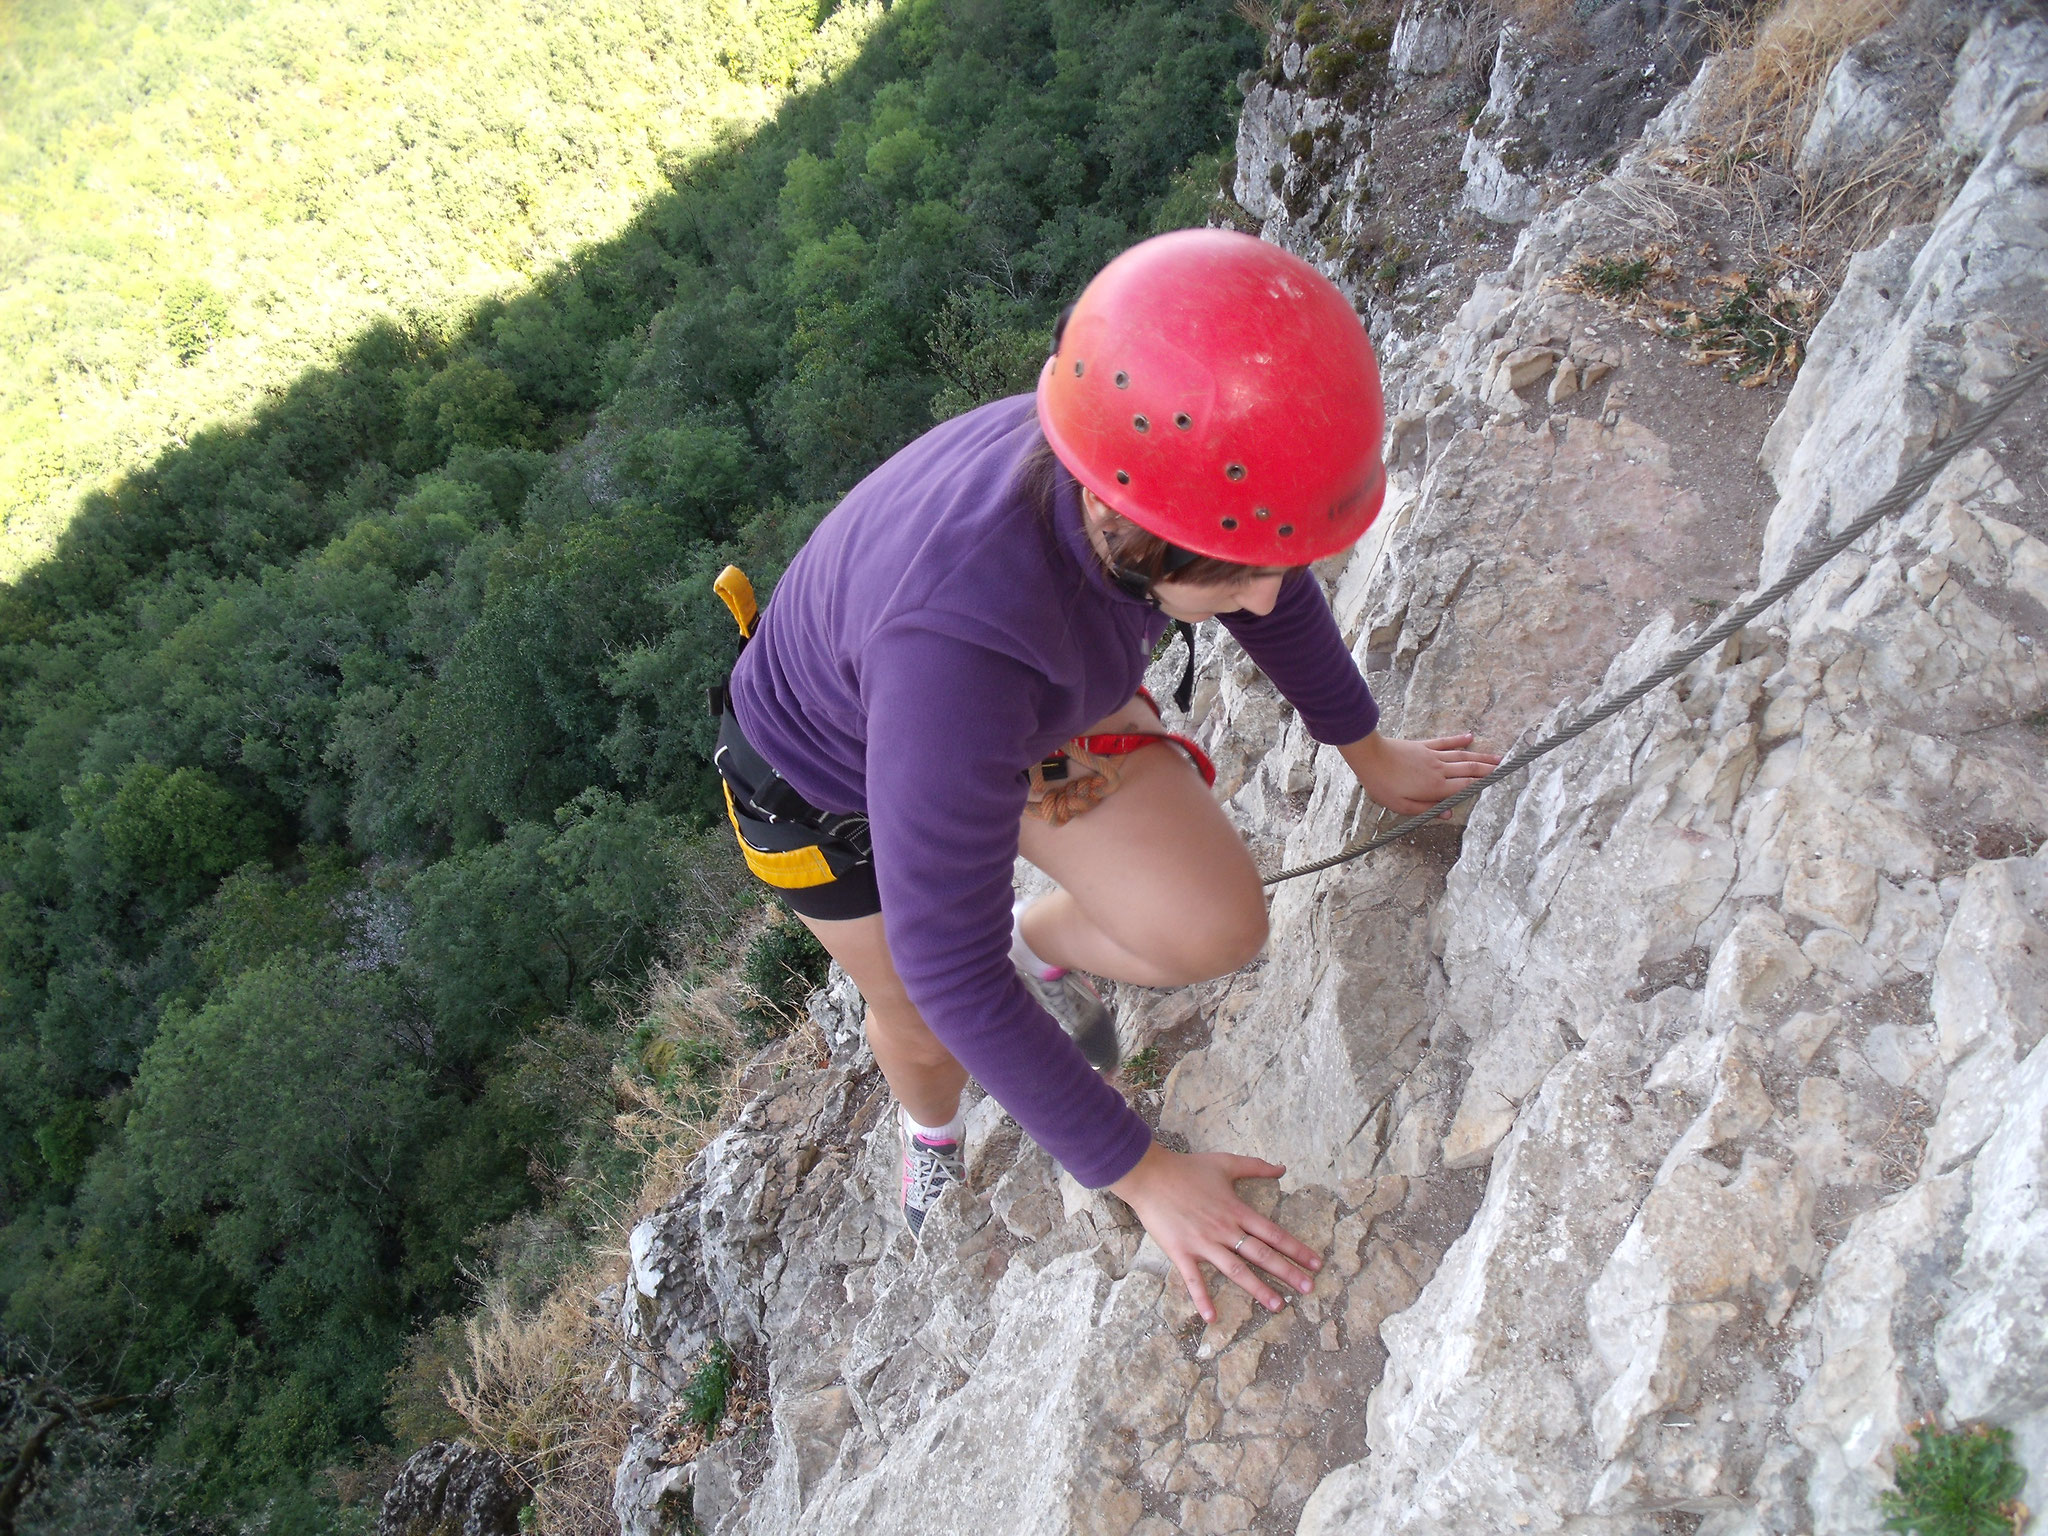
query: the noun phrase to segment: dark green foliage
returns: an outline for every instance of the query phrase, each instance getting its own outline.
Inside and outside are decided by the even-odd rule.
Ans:
[[[83,847],[79,857],[99,861],[117,877],[138,885],[192,886],[223,874],[262,850],[262,827],[246,806],[202,768],[184,767],[168,771],[154,762],[136,761],[123,770],[117,783],[103,774],[89,774],[66,799],[73,812],[74,835]]]
[[[624,229],[454,323],[404,296],[296,379],[268,352],[294,291],[206,277],[160,242],[140,252],[132,307],[98,327],[195,392],[242,363],[276,385],[234,423],[207,426],[83,500],[51,554],[0,593],[0,1326],[45,1340],[94,1391],[140,1394],[179,1381],[80,1461],[75,1527],[349,1529],[320,1472],[439,1421],[429,1397],[384,1414],[389,1373],[444,1312],[522,1220],[580,1237],[632,1170],[610,1133],[614,1057],[695,1113],[709,1113],[733,1065],[719,1044],[618,1026],[656,961],[685,968],[760,899],[730,868],[703,691],[730,671],[736,640],[709,578],[736,559],[766,596],[809,532],[850,484],[937,419],[1032,385],[1057,311],[1105,261],[1141,235],[1208,216],[1255,37],[1221,0],[1023,0],[999,6],[899,0],[862,44],[833,52],[813,3],[594,6],[586,59],[557,51],[537,78],[527,12],[491,14],[518,74],[499,93],[354,118],[289,80],[365,43],[352,7],[194,12],[177,44],[149,42],[139,3],[108,8],[32,6],[18,58],[49,90],[9,98],[9,130],[52,153],[112,111],[155,112],[193,87],[172,63],[189,44],[261,105],[261,130],[352,174],[275,176],[267,205],[322,270],[390,271],[472,238],[485,261],[518,261],[553,184],[507,157],[503,101],[615,119],[638,109],[597,92],[623,29],[676,77],[798,87],[753,135],[663,161],[663,179]],[[824,955],[800,923],[771,924],[746,956],[765,1040],[824,975]],[[53,486],[82,463],[20,370],[0,383],[10,467],[47,435]],[[338,225],[389,153],[445,224]],[[80,57],[132,44],[131,96],[102,101]],[[365,61],[361,78],[429,79],[432,52]],[[207,50],[229,35],[265,41],[264,64]],[[371,31],[387,41],[417,22],[388,5]],[[256,132],[237,95],[206,109]],[[125,257],[105,233],[91,275]]]
[[[701,1431],[707,1439],[715,1437],[719,1425],[725,1414],[728,1398],[737,1374],[736,1358],[723,1340],[714,1339],[684,1385],[680,1397],[683,1421]]]
[[[2011,1431],[1978,1424],[1951,1432],[1925,1421],[1913,1428],[1914,1441],[1895,1452],[1894,1489],[1880,1496],[1885,1530],[1924,1536],[2017,1536],[2021,1523],[2019,1498],[2027,1472],[2013,1457]]]
[[[752,997],[745,1010],[752,1033],[761,1041],[784,1032],[790,1020],[799,1014],[808,995],[825,981],[831,958],[808,928],[793,916],[782,915],[765,927],[747,950],[741,976]]]

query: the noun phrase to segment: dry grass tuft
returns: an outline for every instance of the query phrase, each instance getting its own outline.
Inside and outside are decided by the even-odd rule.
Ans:
[[[765,1002],[739,979],[744,954],[769,917],[744,924],[726,945],[722,969],[657,969],[621,1012],[630,1029],[631,1053],[612,1068],[613,1135],[640,1163],[637,1194],[625,1201],[588,1195],[586,1207],[600,1212],[594,1252],[558,1276],[536,1304],[523,1305],[510,1280],[482,1281],[482,1302],[463,1324],[461,1359],[447,1372],[445,1398],[473,1439],[505,1456],[534,1494],[535,1529],[546,1536],[617,1536],[612,1506],[613,1477],[637,1418],[624,1393],[636,1350],[617,1319],[594,1300],[626,1276],[625,1236],[640,1219],[673,1198],[697,1152],[726,1125],[743,1097],[743,1072],[754,1053],[745,1019],[757,1017]],[[815,1023],[787,1012],[773,1060],[818,1063],[829,1055]],[[749,1423],[764,1410],[765,1396],[747,1361],[739,1360],[722,1419]]]
[[[1270,37],[1280,22],[1279,12],[1270,0],[1235,0],[1233,10],[1238,17],[1263,36]]]
[[[621,1220],[626,1229],[668,1199],[682,1183],[689,1162],[725,1125],[733,1108],[743,1064],[750,1053],[742,1020],[749,998],[729,972],[702,981],[657,968],[644,991],[634,1071],[622,1065],[614,1069],[614,1136],[640,1159],[643,1171],[638,1202]]]
[[[1512,23],[1540,47],[1561,58],[1579,60],[1588,56],[1590,47],[1582,20],[1585,10],[1573,0],[1490,0],[1489,8],[1496,20]]]
[[[502,1294],[492,1296],[466,1323],[469,1366],[450,1375],[448,1400],[476,1441],[506,1458],[532,1492],[537,1530],[553,1536],[614,1536],[618,1528],[612,1509],[613,1478],[635,1421],[623,1389],[629,1350],[615,1320],[600,1314],[592,1299],[624,1276],[624,1257],[614,1252],[572,1273],[533,1311],[520,1311]]]
[[[1761,18],[1748,38],[1733,30],[1715,40],[1715,52],[1743,49],[1743,65],[1717,96],[1709,127],[1731,165],[1762,156],[1781,166],[1789,164],[1812,119],[1821,85],[1846,49],[1893,21],[1904,10],[1906,0],[1787,0]]]

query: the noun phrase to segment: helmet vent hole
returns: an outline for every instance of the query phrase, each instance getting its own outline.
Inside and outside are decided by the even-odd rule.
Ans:
[[[1085,363],[1081,360],[1075,360],[1073,367],[1074,376],[1078,378],[1083,376],[1085,371]]]
[[[1268,519],[1271,515],[1269,508],[1262,506],[1254,508],[1254,516],[1261,521]]]
[[[1174,421],[1177,428],[1184,431],[1192,428],[1192,419],[1186,412],[1175,414]]]
[[[1290,537],[1294,532],[1294,525],[1290,524],[1282,524],[1278,527],[1277,532],[1280,537]]]
[[[1130,382],[1128,372],[1118,371],[1114,378],[1115,385],[1120,389],[1128,388]]]
[[[1226,516],[1220,520],[1220,526],[1227,531],[1235,531],[1239,525],[1239,521],[1236,517]]]
[[[1116,478],[1119,484],[1124,485],[1129,485],[1131,477],[1127,471],[1120,469],[1116,471]]]
[[[1231,463],[1226,466],[1226,477],[1233,482],[1242,481],[1246,475],[1246,468],[1240,463]]]
[[[1133,417],[1133,425],[1136,431],[1144,433],[1149,432],[1149,422],[1146,416],[1140,414]]]

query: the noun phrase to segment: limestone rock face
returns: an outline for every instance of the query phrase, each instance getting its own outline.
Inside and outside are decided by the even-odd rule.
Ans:
[[[1969,25],[1962,15],[1916,0],[1895,23],[1852,45],[1831,70],[1797,152],[1797,168],[1810,173],[1832,170],[1852,174],[1871,165],[1901,166],[1915,157],[1941,151],[1939,113],[1952,91],[1959,42],[1955,28]],[[1983,147],[1974,140],[1968,152],[1973,159]]]
[[[1363,861],[1274,887],[1267,954],[1239,974],[1173,993],[1118,990],[1119,1030],[1164,1076],[1128,1090],[1165,1137],[1284,1161],[1286,1180],[1245,1192],[1327,1256],[1312,1295],[1269,1317],[1232,1289],[1206,1328],[1125,1208],[1070,1181],[988,1100],[968,1115],[968,1184],[942,1200],[914,1245],[896,1219],[896,1131],[843,981],[813,1003],[829,1055],[783,1064],[632,1241],[624,1308],[645,1424],[617,1484],[625,1531],[677,1530],[683,1504],[715,1535],[889,1531],[1650,1536],[1873,1532],[1895,1445],[1918,1417],[1987,1418],[2012,1428],[2038,1504],[2048,1483],[2048,937],[2048,438],[2036,403],[1955,463],[1921,502],[1677,680],[1430,831]],[[1607,177],[1534,213],[1504,268],[1478,277],[1441,330],[1386,348],[1391,489],[1379,524],[1327,580],[1335,613],[1397,736],[1470,728],[1502,747],[1634,678],[1824,527],[1854,515],[1982,392],[2048,343],[2048,50],[2025,7],[1957,11],[1941,109],[1915,108],[1958,163],[1947,205],[1856,258],[1791,389],[1741,391],[1559,279],[1581,253],[1625,247],[1643,210],[1684,193],[1671,162],[1698,102],[1678,97]],[[1213,624],[1188,721],[1219,765],[1218,794],[1267,869],[1330,854],[1380,814]],[[714,1333],[764,1361],[768,1416],[685,1458],[663,1441],[662,1411]],[[1303,228],[1276,195],[1306,117],[1303,53],[1252,86],[1239,148],[1239,199],[1290,240]],[[1454,19],[1418,4],[1396,30],[1394,74],[1435,79]],[[1364,156],[1378,110],[1366,102],[1327,143]],[[1839,99],[1893,56],[1871,48],[1845,67]]]
[[[1775,577],[1810,533],[1839,525],[1884,492],[1902,468],[2013,368],[2015,358],[2037,354],[2048,334],[2048,179],[2041,168],[2048,158],[2048,21],[2016,10],[1994,10],[1974,29],[1956,65],[1957,83],[1945,115],[1952,144],[1977,147],[1977,165],[1937,226],[1901,229],[1877,249],[1854,259],[1839,295],[1813,335],[1808,362],[1764,445],[1764,458],[1783,495],[1766,530],[1764,576]]]
[[[378,1536],[516,1536],[525,1495],[510,1468],[495,1454],[460,1441],[433,1441],[410,1458],[384,1498],[377,1528]]]

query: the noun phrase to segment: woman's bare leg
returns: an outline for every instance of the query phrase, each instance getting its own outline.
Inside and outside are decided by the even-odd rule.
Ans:
[[[1060,828],[1027,816],[1021,827],[1022,855],[1057,881],[1059,888],[1031,904],[1022,920],[1026,943],[1046,962],[1156,988],[1178,986],[1225,974],[1253,959],[1266,940],[1264,893],[1249,853],[1183,752],[1164,743],[1127,756],[1119,787],[1099,804]],[[942,1125],[956,1112],[967,1073],[925,1023],[900,981],[887,946],[883,916],[840,921],[802,919],[858,987],[867,1005],[866,1036],[895,1097],[919,1124]],[[1135,700],[1093,731],[1155,731],[1157,718]]]
[[[867,1006],[866,1037],[894,1096],[917,1124],[934,1127],[946,1125],[958,1109],[967,1072],[936,1038],[906,994],[887,948],[882,915],[839,921],[801,919],[857,985]]]
[[[1183,751],[1164,743],[1128,755],[1119,787],[1098,805],[1060,827],[1027,817],[1020,843],[1023,856],[1054,879],[1060,887],[1032,904],[1021,918],[1025,942],[1046,962],[1155,988],[1179,986],[1225,974],[1249,962],[1264,944],[1268,930],[1265,903],[1256,865]],[[1140,703],[1094,730],[1157,730],[1156,721]]]

